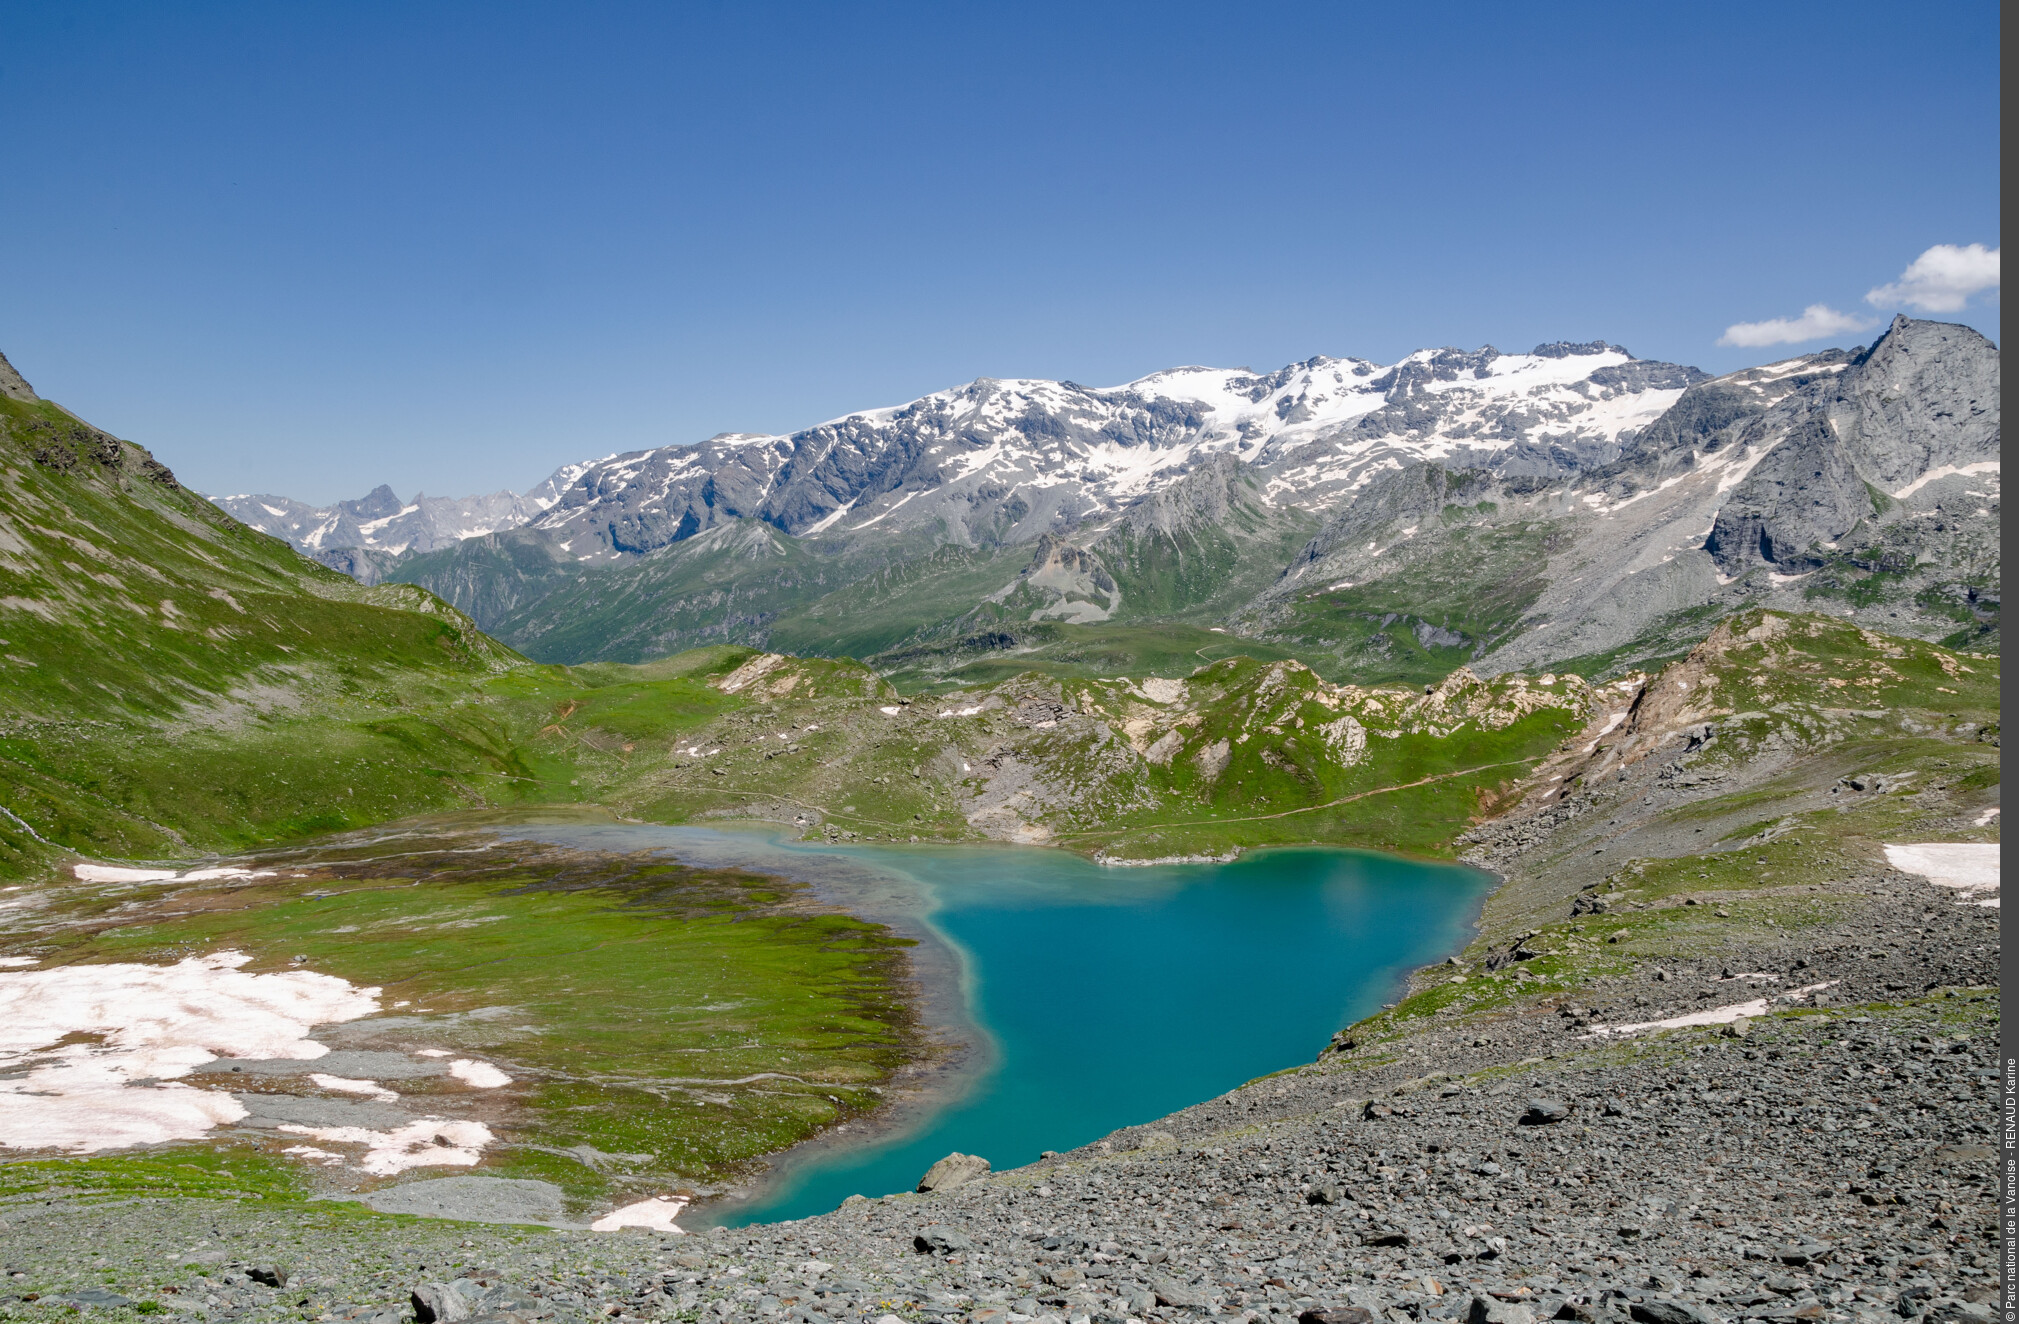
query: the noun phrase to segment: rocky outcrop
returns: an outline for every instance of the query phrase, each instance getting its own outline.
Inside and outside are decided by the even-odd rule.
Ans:
[[[1085,624],[1110,618],[1121,604],[1122,596],[1111,574],[1094,554],[1049,534],[1040,537],[1030,562],[1017,581],[997,595],[1004,598],[1017,589],[1040,599],[1028,617],[1033,620],[1060,620]]]
[[[4,354],[0,354],[0,397],[29,402],[34,402],[39,398],[28,383],[6,358]]]
[[[1873,346],[1840,372],[1797,391],[1750,423],[1745,441],[1762,453],[1722,505],[1703,547],[1728,575],[1761,563],[1792,571],[1814,570],[1845,539],[1886,509],[1887,500],[1908,495],[1925,476],[1999,462],[1999,358],[1996,346],[1968,327],[1899,318]]]

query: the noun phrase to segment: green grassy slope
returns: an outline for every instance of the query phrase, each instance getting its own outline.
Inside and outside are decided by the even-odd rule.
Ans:
[[[711,685],[734,687],[737,704],[667,740],[647,740],[585,706],[548,728],[549,757],[572,765],[582,793],[627,815],[664,822],[743,815],[789,822],[841,839],[1040,842],[1134,858],[1214,853],[1249,844],[1332,842],[1437,854],[1516,777],[1586,726],[1593,705],[1590,689],[1574,677],[1477,679],[1463,670],[1432,690],[1333,686],[1299,663],[1238,657],[1208,664],[1181,652],[1163,680],[1032,671],[961,690],[901,698],[892,686],[858,663],[751,653],[734,674],[711,659]]]
[[[1526,811],[1515,824],[1557,819],[1554,838],[1519,864],[1487,909],[1501,952],[1512,935],[1535,958],[1478,968],[1490,943],[1475,943],[1462,970],[1419,973],[1412,995],[1354,1028],[1359,1047],[1373,1052],[1431,1018],[1498,1013],[1531,996],[1563,998],[1565,1006],[1618,995],[1618,978],[1655,961],[1665,966],[1714,959],[1737,930],[1770,938],[1836,928],[1866,902],[1845,878],[1887,871],[1887,842],[1998,842],[2000,777],[2000,659],[1863,630],[1841,620],[1754,610],[1736,615],[1648,683],[1630,720],[1604,739],[1567,748],[1537,767],[1517,790]],[[1671,737],[1701,722],[1710,722],[1715,738],[1692,746]],[[1931,991],[1917,983],[1892,985],[1905,1001]],[[1476,834],[1489,843],[1508,839],[1491,823]]]
[[[1501,512],[1489,501],[1470,505],[1447,504],[1435,515],[1416,516],[1425,528],[1417,538],[1399,539],[1383,529],[1390,562],[1330,585],[1319,583],[1279,597],[1269,608],[1244,621],[1243,631],[1291,648],[1324,673],[1374,681],[1422,683],[1436,680],[1508,636],[1543,590],[1548,557],[1569,534],[1563,523]]]
[[[144,451],[76,421],[52,403],[0,400],[0,747],[0,870],[18,872],[46,851],[35,836],[112,856],[183,854],[471,802],[470,779],[509,770],[497,723],[468,706],[473,684],[521,661],[433,597],[405,585],[366,589],[232,520],[180,485]]]

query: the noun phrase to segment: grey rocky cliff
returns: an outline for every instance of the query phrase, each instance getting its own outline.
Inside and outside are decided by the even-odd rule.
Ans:
[[[39,398],[28,383],[6,358],[4,354],[0,354],[0,396],[26,402],[34,402]]]
[[[1897,318],[1882,338],[1839,373],[1790,395],[1750,424],[1744,444],[1766,451],[1720,509],[1704,548],[1728,575],[1765,562],[1784,569],[1813,570],[1838,543],[1884,510],[1887,498],[1902,499],[1921,489],[1927,476],[1999,461],[1999,358],[1997,348],[1969,327]]]

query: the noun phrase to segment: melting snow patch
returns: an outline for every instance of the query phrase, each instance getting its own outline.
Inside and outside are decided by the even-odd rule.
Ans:
[[[228,878],[253,878],[273,876],[273,871],[253,871],[242,868],[226,866],[206,868],[183,873],[172,870],[146,869],[81,863],[73,866],[73,874],[81,882],[125,883],[160,881],[204,881]]]
[[[39,964],[39,958],[26,956],[16,956],[0,958],[0,968],[17,968],[34,966]]]
[[[1925,877],[1933,884],[1954,889],[1963,894],[1963,898],[1988,907],[1998,907],[2000,883],[1999,843],[1892,844],[1885,845],[1886,858],[1893,868]]]
[[[452,1055],[449,1050],[435,1049],[421,1049],[414,1052],[416,1056],[435,1058],[448,1057]]]
[[[1596,734],[1594,740],[1584,747],[1583,752],[1589,754],[1596,750],[1600,739],[1616,728],[1624,718],[1627,710],[1619,710],[1610,714],[1606,723]]]
[[[1905,499],[1929,483],[1951,476],[1999,472],[2000,461],[1984,461],[1959,466],[1947,465],[1932,468],[1902,489],[1891,494],[1896,500]]]
[[[359,988],[338,977],[301,971],[261,974],[239,971],[251,958],[234,950],[160,966],[121,963],[80,965],[0,974],[0,1126],[0,1146],[91,1151],[192,1138],[248,1115],[231,1094],[179,1084],[176,1079],[221,1056],[314,1060],[330,1050],[306,1036],[313,1025],[358,1019],[378,1011],[378,987]],[[99,1041],[64,1043],[90,1035]]]
[[[174,870],[140,869],[90,864],[78,864],[72,867],[77,880],[88,882],[142,882],[172,880],[178,875]]]
[[[287,1147],[281,1152],[316,1161],[327,1166],[342,1163],[342,1155],[310,1145],[296,1145]]]
[[[491,1064],[470,1059],[456,1059],[450,1063],[449,1071],[451,1075],[473,1087],[485,1089],[497,1088],[512,1082],[512,1077]]]
[[[426,1118],[389,1131],[375,1131],[359,1127],[337,1127],[317,1128],[289,1124],[278,1129],[328,1143],[365,1145],[368,1151],[357,1166],[372,1175],[391,1175],[411,1168],[429,1166],[473,1166],[480,1160],[481,1150],[495,1139],[487,1126],[473,1121]]]
[[[681,1197],[655,1197],[650,1199],[620,1208],[591,1223],[591,1230],[607,1232],[636,1227],[677,1235],[685,1234],[673,1221],[689,1202]]]
[[[311,1073],[309,1079],[320,1088],[341,1093],[367,1095],[382,1103],[396,1102],[400,1097],[397,1092],[383,1087],[373,1080],[344,1078],[322,1073]]]
[[[1987,826],[1992,820],[2000,815],[2001,807],[1994,806],[1987,809],[1973,821],[1973,826]],[[11,958],[18,960],[24,958]]]
[[[1609,1035],[1625,1035],[1645,1031],[1728,1024],[1743,1018],[1753,1018],[1766,1014],[1773,1003],[1801,1000],[1840,981],[1826,981],[1768,997],[1654,1021],[1613,1025],[1595,1025],[1582,1038],[1603,1037]]]
[[[882,713],[889,716],[894,716],[899,715],[902,711],[902,706],[881,706],[878,710]]]

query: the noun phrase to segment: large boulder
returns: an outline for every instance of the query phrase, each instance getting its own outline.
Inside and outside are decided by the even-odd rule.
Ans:
[[[949,1190],[989,1173],[991,1169],[988,1160],[982,1157],[953,1152],[932,1165],[920,1180],[916,1188],[920,1193]]]

